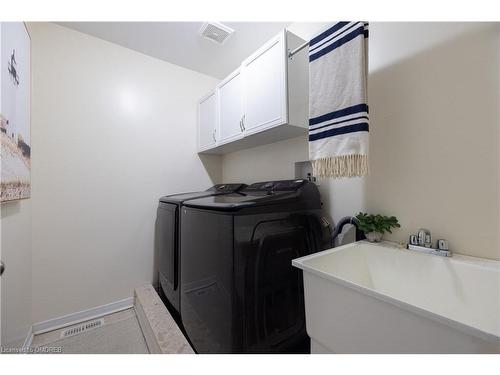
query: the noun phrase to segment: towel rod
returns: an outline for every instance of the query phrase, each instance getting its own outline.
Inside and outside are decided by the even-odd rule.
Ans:
[[[310,44],[308,43],[310,42],[306,42],[304,43],[288,53],[288,57],[290,58],[297,53]]]

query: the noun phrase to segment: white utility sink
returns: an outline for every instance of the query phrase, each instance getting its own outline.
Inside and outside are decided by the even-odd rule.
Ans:
[[[304,285],[307,331],[312,340],[312,353],[500,353],[500,261],[456,255],[450,258],[408,251],[386,241],[378,244],[361,241],[293,260],[292,264],[304,271]]]

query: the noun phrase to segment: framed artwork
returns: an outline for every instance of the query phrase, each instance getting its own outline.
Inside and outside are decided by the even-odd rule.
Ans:
[[[0,22],[0,131],[1,139],[0,202],[29,198],[31,191],[31,153],[30,130],[30,97],[31,81],[30,58],[30,37],[25,24],[21,22]]]

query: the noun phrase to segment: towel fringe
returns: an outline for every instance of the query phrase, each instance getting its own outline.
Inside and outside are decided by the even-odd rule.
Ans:
[[[352,177],[357,177],[364,176],[369,174],[369,170],[368,155],[353,154],[351,155],[345,155],[333,157],[328,157],[315,160],[312,160],[313,176],[320,178],[329,178]]]

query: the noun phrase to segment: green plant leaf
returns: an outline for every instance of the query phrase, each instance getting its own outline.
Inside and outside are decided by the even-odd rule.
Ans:
[[[379,214],[373,215],[361,212],[360,212],[355,216],[359,223],[359,229],[365,233],[374,232],[380,232],[382,233],[387,232],[392,233],[391,228],[400,228],[400,224],[395,216],[384,216]]]

